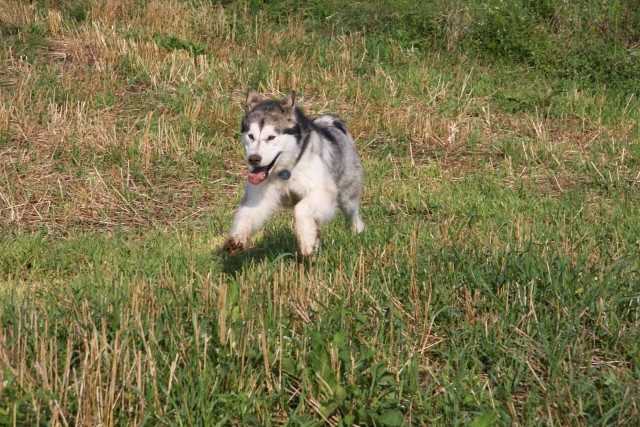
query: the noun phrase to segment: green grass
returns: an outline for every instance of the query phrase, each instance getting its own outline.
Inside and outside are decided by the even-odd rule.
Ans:
[[[0,425],[636,425],[640,420],[640,232],[637,25],[632,2],[474,1],[462,6],[436,0],[421,8],[408,1],[374,2],[110,2],[0,3]],[[350,236],[339,217],[324,229],[322,250],[311,260],[298,259],[290,212],[279,213],[256,238],[254,248],[235,258],[219,252],[239,202],[246,175],[238,134],[245,91],[250,84],[273,98],[295,89],[308,114],[331,112],[343,116],[355,138],[367,174],[362,212],[368,227],[364,235]]]

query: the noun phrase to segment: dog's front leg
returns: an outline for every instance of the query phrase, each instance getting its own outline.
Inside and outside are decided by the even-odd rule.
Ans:
[[[295,224],[295,230],[300,253],[305,257],[312,255],[319,246],[320,240],[320,227],[325,223],[331,220],[335,214],[337,209],[336,197],[333,194],[325,192],[318,192],[311,194],[302,200],[296,205],[294,210]]]
[[[261,188],[249,183],[244,198],[236,215],[234,221],[230,234],[223,246],[223,250],[232,255],[234,255],[249,247],[252,236],[256,234],[279,206],[277,197],[273,197]]]

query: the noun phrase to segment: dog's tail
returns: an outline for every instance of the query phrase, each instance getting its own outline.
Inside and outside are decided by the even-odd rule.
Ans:
[[[313,123],[318,126],[325,127],[334,127],[336,128],[346,135],[348,135],[347,131],[346,126],[342,120],[342,119],[337,116],[329,114],[323,114],[313,120]]]

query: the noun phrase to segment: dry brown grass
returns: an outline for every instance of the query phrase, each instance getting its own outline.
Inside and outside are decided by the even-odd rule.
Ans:
[[[433,73],[415,74],[412,85],[422,88],[419,95],[400,93],[406,83],[379,66],[364,80],[356,71],[366,58],[365,38],[360,34],[335,33],[325,60],[328,66],[319,66],[312,57],[315,35],[306,33],[300,21],[291,20],[285,30],[266,24],[264,16],[228,16],[222,8],[199,5],[191,9],[177,2],[146,4],[92,1],[87,24],[74,28],[64,23],[61,12],[52,8],[45,13],[30,5],[3,4],[2,20],[14,26],[42,23],[49,27],[48,48],[41,48],[35,61],[28,61],[11,51],[4,51],[0,83],[3,89],[0,107],[0,130],[9,135],[9,146],[2,149],[4,190],[2,196],[4,221],[25,228],[63,229],[74,224],[110,227],[119,222],[136,226],[196,216],[212,209],[188,210],[188,193],[194,189],[194,178],[155,181],[153,165],[160,157],[191,161],[196,151],[218,150],[230,168],[240,167],[239,157],[228,151],[236,137],[240,101],[250,70],[236,66],[234,56],[240,55],[243,61],[269,61],[269,67],[260,90],[277,97],[291,88],[304,88],[303,104],[313,112],[333,111],[345,116],[364,151],[380,144],[398,144],[394,137],[401,133],[409,147],[411,163],[419,167],[438,165],[442,171],[465,174],[478,170],[478,158],[494,156],[496,138],[518,137],[535,142],[522,147],[527,162],[535,165],[540,153],[553,156],[560,169],[551,176],[538,177],[535,166],[513,165],[512,178],[527,179],[542,189],[561,192],[581,182],[562,166],[569,160],[589,161],[589,148],[602,139],[625,139],[634,128],[630,125],[610,130],[585,118],[578,130],[572,123],[552,124],[546,114],[506,116],[492,109],[488,98],[474,94],[468,84],[473,72],[457,75],[453,80],[433,77]],[[142,33],[163,33],[205,44],[207,56],[194,56],[183,50],[167,51],[145,36],[132,37],[127,34],[131,27]],[[185,102],[181,111],[152,101],[156,94],[176,92],[177,88],[199,94]],[[239,19],[250,26],[250,40],[237,42],[234,27]],[[198,124],[216,128],[215,141],[228,140],[220,148],[211,146],[211,137],[198,130]],[[395,47],[395,61],[416,63],[411,52]],[[284,43],[305,46],[300,53],[281,54],[279,48]],[[439,114],[440,104],[455,103],[455,114]],[[202,186],[208,200],[227,194]],[[120,164],[105,164],[99,159],[110,156],[122,157]],[[134,177],[130,174],[131,163],[143,170]],[[163,188],[173,187],[175,195],[163,195]],[[470,138],[477,140],[474,150],[468,150]],[[163,216],[169,203],[174,214]],[[103,107],[104,98],[116,98]],[[80,165],[86,170],[79,175],[76,167]],[[143,77],[133,77],[128,67]],[[43,74],[54,82],[44,83]],[[184,121],[192,124],[185,130]]]
[[[494,173],[506,165],[505,185],[526,182],[544,192],[559,194],[584,183],[574,168],[565,167],[573,162],[590,166],[605,178],[591,154],[604,140],[627,140],[635,128],[629,121],[611,129],[598,118],[575,115],[558,124],[544,111],[508,115],[496,109],[489,96],[476,94],[469,83],[476,71],[455,70],[452,79],[438,73],[430,62],[417,59],[413,53],[393,44],[391,62],[409,64],[412,92],[406,92],[406,81],[380,64],[365,76],[358,72],[368,54],[364,34],[335,32],[327,49],[316,46],[318,35],[306,31],[300,20],[290,20],[285,29],[269,25],[263,15],[228,15],[223,8],[199,4],[190,8],[179,2],[151,3],[91,1],[86,24],[70,27],[59,10],[42,11],[30,5],[3,2],[1,18],[11,25],[47,24],[47,47],[40,48],[34,60],[28,60],[14,51],[3,51],[1,75],[0,132],[8,134],[8,144],[0,149],[2,189],[2,222],[23,229],[45,228],[62,231],[74,226],[108,228],[121,224],[136,228],[218,213],[217,204],[226,204],[233,195],[243,166],[235,145],[241,98],[254,70],[238,63],[267,62],[268,66],[259,89],[269,96],[280,96],[289,89],[305,89],[301,102],[310,113],[334,112],[345,116],[367,162],[377,164],[378,151],[389,145],[408,146],[408,156],[393,158],[391,184],[406,185],[401,177],[408,161],[418,178],[436,171],[432,179],[419,183],[427,188],[483,170]],[[207,56],[194,56],[183,50],[166,51],[149,36],[160,32],[204,44]],[[212,180],[204,185],[193,163],[197,152],[214,152],[222,164],[211,165],[216,171]],[[502,140],[518,139],[520,159],[500,158]],[[169,158],[174,168],[185,160],[186,174],[159,173],[158,159]],[[193,93],[176,109],[159,95],[174,94],[179,90]],[[604,103],[604,99],[589,99],[578,91],[567,95],[577,104]],[[239,41],[235,28],[238,24],[249,27],[244,39]],[[191,195],[196,190],[202,194],[197,207],[193,208]],[[281,46],[299,46],[299,51],[282,53]],[[460,20],[464,9],[442,19]],[[230,176],[233,182],[228,188],[217,184]],[[548,157],[556,167],[551,174],[547,167]],[[617,170],[621,177],[632,172],[621,167]],[[623,150],[620,163],[633,154]],[[316,57],[318,50],[324,57],[322,66]],[[443,114],[441,105],[453,105]],[[447,236],[447,220],[441,234]]]

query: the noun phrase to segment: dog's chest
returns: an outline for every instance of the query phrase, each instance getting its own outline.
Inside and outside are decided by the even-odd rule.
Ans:
[[[281,204],[283,207],[290,208],[294,207],[302,199],[302,195],[295,191],[291,188],[287,188],[286,190],[281,193]]]
[[[335,185],[327,176],[324,170],[311,167],[301,168],[292,171],[290,179],[286,180],[281,180],[273,182],[278,186],[278,192],[280,196],[280,203],[282,207],[292,208],[302,200],[319,191],[324,193],[328,192],[335,193],[336,191]]]
[[[292,208],[308,195],[312,190],[306,177],[299,174],[297,174],[289,180],[284,180],[280,181],[280,200],[281,206],[288,208]]]

